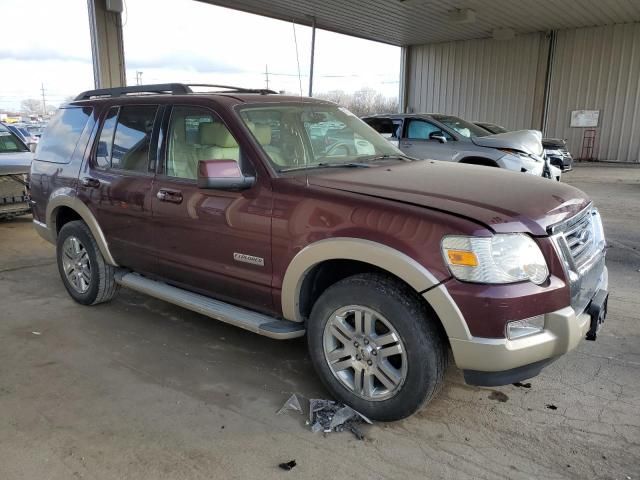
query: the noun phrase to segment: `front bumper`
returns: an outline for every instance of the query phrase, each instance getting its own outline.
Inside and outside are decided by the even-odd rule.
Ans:
[[[471,384],[492,386],[516,382],[537,375],[542,368],[557,357],[574,349],[587,334],[591,327],[591,316],[588,308],[578,314],[571,306],[545,314],[544,330],[536,334],[512,340],[505,338],[487,338],[473,337],[469,339],[449,338],[455,361],[458,367],[465,371],[465,379]],[[608,274],[606,266],[602,272],[597,291],[606,291],[608,287]]]

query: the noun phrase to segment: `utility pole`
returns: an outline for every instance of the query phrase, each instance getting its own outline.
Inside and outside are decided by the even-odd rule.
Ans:
[[[47,112],[46,110],[46,106],[45,91],[43,83],[41,85],[42,103],[43,113],[43,117],[46,116]]]
[[[266,89],[269,90],[269,75],[268,66],[269,65],[265,64],[265,73]]]

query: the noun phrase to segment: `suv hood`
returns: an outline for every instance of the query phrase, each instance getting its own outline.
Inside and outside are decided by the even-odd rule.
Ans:
[[[307,182],[311,185],[387,199],[451,213],[484,225],[497,232],[506,233],[529,233],[535,235],[546,235],[548,227],[574,215],[589,204],[589,199],[582,191],[562,183],[515,172],[495,168],[427,160],[391,166],[347,169],[332,169],[308,175]]]
[[[31,164],[32,163],[33,153],[29,152],[17,152],[15,153],[0,153],[0,175],[9,175],[29,173]]]
[[[517,131],[509,132],[481,137],[471,137],[471,141],[475,144],[479,146],[494,148],[506,148],[521,151],[529,154],[542,155],[543,151],[542,144],[542,135],[540,131],[534,130],[521,130]]]

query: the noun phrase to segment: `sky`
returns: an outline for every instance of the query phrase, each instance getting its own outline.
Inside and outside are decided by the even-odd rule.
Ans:
[[[123,22],[127,84],[136,84],[136,71],[142,72],[142,83],[172,82],[229,84],[263,89],[266,85],[265,69],[269,71],[269,88],[291,92],[307,94],[310,59],[311,31],[308,27],[214,6],[191,0],[126,0]],[[0,45],[0,109],[17,109],[24,98],[40,98],[43,84],[47,103],[56,105],[84,90],[94,88],[86,0],[2,0],[2,41]],[[314,78],[314,93],[339,89],[351,92],[363,87],[370,87],[390,97],[399,95],[400,48],[317,29]]]

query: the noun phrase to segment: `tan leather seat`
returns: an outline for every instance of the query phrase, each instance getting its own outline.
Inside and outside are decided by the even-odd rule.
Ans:
[[[199,158],[199,153],[196,146],[186,142],[185,133],[185,122],[184,118],[176,118],[173,123],[172,137],[169,143],[167,166],[167,175],[180,178],[193,179],[197,179],[197,166]]]
[[[272,137],[272,129],[271,125],[265,124],[256,124],[252,126],[249,125],[257,140],[274,163],[281,166],[287,166],[282,156],[280,149],[271,145]]]
[[[201,149],[200,156],[201,160],[232,160],[239,161],[240,150],[236,141],[224,124],[218,122],[213,123],[202,123],[199,127]]]

